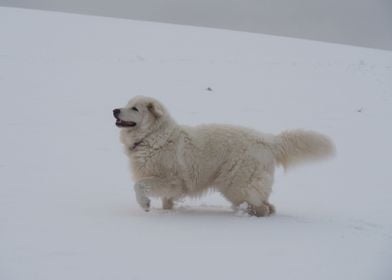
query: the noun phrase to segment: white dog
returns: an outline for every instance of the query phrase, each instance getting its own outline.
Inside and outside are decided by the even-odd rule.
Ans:
[[[268,201],[272,188],[275,166],[279,164],[286,167],[305,161],[325,158],[334,154],[334,145],[328,137],[315,132],[299,130],[287,131],[277,135],[263,134],[247,128],[225,125],[202,125],[195,127],[181,126],[174,121],[161,103],[151,98],[139,96],[130,100],[126,107],[113,110],[117,126],[121,128],[120,138],[130,159],[133,177],[136,182],[135,186],[136,198],[141,207],[148,212],[150,205],[150,197],[158,197],[162,199],[163,209],[171,209],[175,200],[188,196],[200,196],[209,189],[214,189],[218,191],[236,207],[246,202],[249,215],[264,216],[274,213],[274,206]]]

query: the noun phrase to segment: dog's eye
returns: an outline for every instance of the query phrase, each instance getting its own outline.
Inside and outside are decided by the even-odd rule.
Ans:
[[[135,107],[130,108],[134,111],[139,112],[139,110]]]

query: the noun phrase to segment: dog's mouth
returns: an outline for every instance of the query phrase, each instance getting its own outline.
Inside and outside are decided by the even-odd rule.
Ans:
[[[136,125],[136,123],[131,121],[124,121],[120,119],[117,118],[116,121],[116,123],[115,123],[117,127],[135,127]]]

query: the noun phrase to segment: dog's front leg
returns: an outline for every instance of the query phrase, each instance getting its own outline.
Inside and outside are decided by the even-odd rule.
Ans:
[[[147,195],[149,187],[142,181],[138,181],[140,182],[135,183],[134,188],[137,202],[145,211],[149,211],[150,205],[150,200]]]
[[[149,197],[165,197],[168,191],[168,187],[169,183],[165,180],[158,178],[146,178],[136,182],[135,187],[136,199],[140,206],[147,212],[150,208],[150,201]]]
[[[150,205],[150,197],[158,197],[162,198],[164,203],[163,208],[166,209],[171,209],[173,206],[173,198],[177,198],[181,196],[184,192],[184,188],[181,182],[172,178],[170,179],[164,179],[156,177],[151,177],[149,178],[145,178],[137,182],[134,187],[136,195],[136,199],[138,203],[145,211],[149,211]]]

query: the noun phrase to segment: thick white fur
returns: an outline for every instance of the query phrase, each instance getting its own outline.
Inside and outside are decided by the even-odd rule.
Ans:
[[[125,121],[132,121],[137,123],[136,127],[121,128],[121,140],[131,161],[131,169],[135,184],[136,198],[141,207],[147,211],[150,206],[150,197],[161,197],[164,209],[171,209],[175,200],[187,196],[200,196],[208,190],[213,189],[218,191],[236,207],[245,202],[248,206],[248,212],[253,215],[260,216],[268,215],[274,212],[274,208],[268,201],[272,188],[275,166],[279,164],[286,168],[301,162],[326,158],[334,154],[334,145],[328,137],[315,132],[299,130],[286,131],[278,135],[264,134],[247,128],[228,125],[203,125],[192,127],[178,125],[170,116],[164,106],[155,99],[140,96],[131,100],[125,108],[120,108],[121,112],[118,118]],[[136,107],[138,111],[130,108]]]

